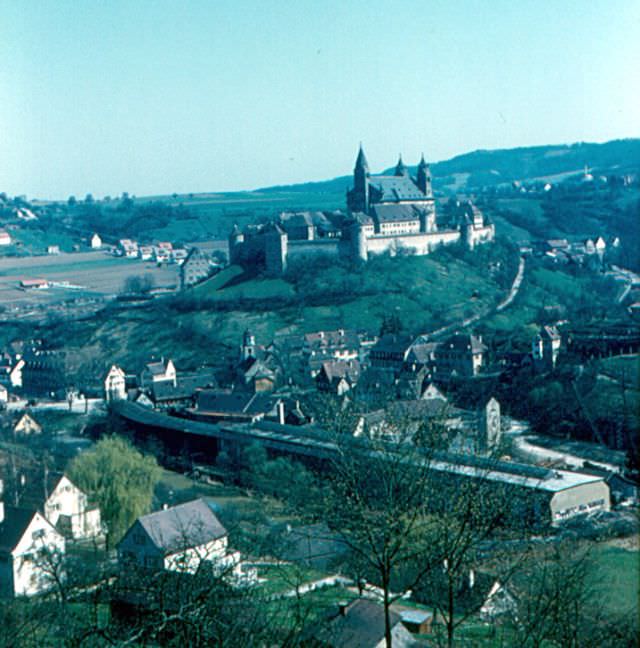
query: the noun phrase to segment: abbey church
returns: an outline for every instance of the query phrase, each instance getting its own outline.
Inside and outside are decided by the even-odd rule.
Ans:
[[[268,225],[250,226],[241,231],[235,226],[229,237],[230,261],[244,265],[263,264],[270,273],[279,274],[285,271],[289,260],[295,257],[320,255],[367,260],[370,254],[389,253],[393,255],[401,253],[424,255],[442,245],[462,244],[472,249],[478,244],[492,241],[496,235],[494,225],[486,222],[481,211],[470,202],[456,203],[447,222],[439,224],[432,186],[431,172],[423,156],[418,165],[415,178],[411,176],[401,157],[391,175],[371,175],[364,152],[360,146],[353,174],[353,186],[347,193],[347,212],[284,212]]]

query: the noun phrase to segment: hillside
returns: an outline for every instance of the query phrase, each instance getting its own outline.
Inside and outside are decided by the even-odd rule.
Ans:
[[[238,345],[244,330],[250,328],[261,343],[267,343],[277,335],[340,328],[367,329],[377,334],[384,319],[395,315],[405,331],[418,335],[467,317],[487,312],[505,296],[514,277],[518,254],[511,246],[498,242],[471,255],[443,249],[426,257],[379,257],[360,267],[343,265],[295,267],[282,279],[246,275],[233,265],[207,282],[176,297],[159,299],[142,308],[124,309],[115,305],[82,322],[58,323],[20,330],[14,326],[0,329],[0,343],[16,337],[40,337],[52,345],[63,347],[78,357],[86,375],[99,376],[113,361],[137,372],[152,356],[172,357],[183,370],[207,363],[224,373],[236,359]],[[511,340],[510,345],[527,349],[535,326],[546,318],[545,305],[562,305],[566,314],[576,314],[588,302],[589,308],[609,308],[612,298],[605,281],[588,273],[577,275],[571,270],[548,273],[533,260],[529,261],[521,293],[507,310],[480,322],[474,329]]]
[[[457,156],[448,160],[431,163],[435,189],[445,190],[469,190],[517,181],[532,181],[542,179],[559,179],[583,172],[585,165],[596,174],[639,172],[640,168],[640,139],[613,140],[604,144],[580,143],[569,145],[552,145],[509,149],[479,150]],[[352,176],[346,175],[331,180],[265,188],[259,191],[266,193],[303,193],[335,195],[344,193],[350,185]],[[410,172],[415,173],[415,167],[410,167]],[[392,172],[391,167],[383,172]]]

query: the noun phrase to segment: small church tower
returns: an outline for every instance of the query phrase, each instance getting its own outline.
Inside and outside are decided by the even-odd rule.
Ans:
[[[416,183],[420,191],[429,197],[433,197],[432,186],[432,179],[430,169],[424,158],[424,153],[418,165]]]
[[[249,357],[256,358],[256,344],[255,337],[247,328],[243,335],[243,339],[241,349],[241,361],[246,361]]]
[[[354,184],[353,189],[348,192],[347,197],[348,208],[352,213],[359,212],[363,212],[367,213],[369,202],[369,168],[362,146],[360,146],[354,169]]]

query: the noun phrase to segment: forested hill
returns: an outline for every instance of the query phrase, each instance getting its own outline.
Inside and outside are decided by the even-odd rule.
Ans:
[[[538,179],[559,180],[583,172],[585,164],[592,173],[607,175],[640,172],[640,139],[625,139],[607,142],[602,144],[580,143],[569,145],[550,145],[509,149],[479,150],[454,157],[448,160],[431,164],[436,188],[447,188],[468,189],[518,181],[532,181]],[[351,185],[352,175],[345,175],[331,180],[265,188],[260,190],[264,192],[312,192],[343,193]]]

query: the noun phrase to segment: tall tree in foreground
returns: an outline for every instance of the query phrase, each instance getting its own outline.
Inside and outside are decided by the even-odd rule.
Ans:
[[[503,519],[505,497],[500,487],[486,480],[492,462],[484,469],[477,469],[477,479],[463,482],[444,473],[438,449],[441,445],[442,425],[417,424],[408,420],[396,419],[385,423],[383,437],[366,436],[359,439],[336,437],[339,449],[330,480],[326,480],[322,502],[322,514],[350,551],[352,571],[381,587],[384,607],[386,646],[392,648],[390,608],[401,592],[414,588],[429,575],[446,567],[449,580],[456,580],[475,565],[481,547],[500,526]],[[448,644],[452,645],[457,624],[450,613],[447,617]],[[455,589],[449,586],[447,603],[442,610],[453,610]]]
[[[107,544],[112,547],[136,519],[150,510],[154,489],[160,477],[161,471],[155,458],[150,455],[143,455],[126,440],[116,437],[108,437],[102,439],[90,450],[76,457],[69,466],[70,479],[99,503],[103,520],[107,528]]]

